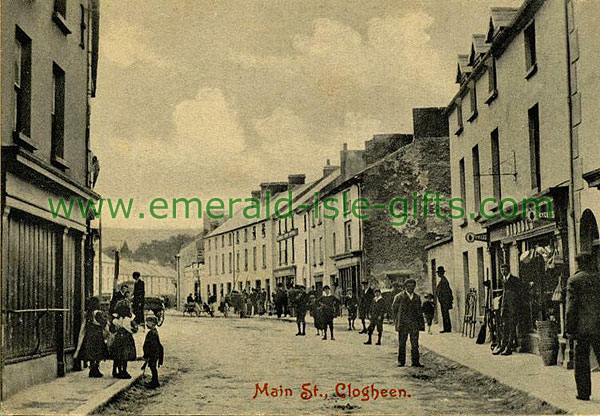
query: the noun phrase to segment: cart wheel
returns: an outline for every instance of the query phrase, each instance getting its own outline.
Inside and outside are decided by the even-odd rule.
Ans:
[[[163,324],[165,316],[164,310],[159,310],[156,315],[158,319],[158,324],[156,325],[161,326]]]

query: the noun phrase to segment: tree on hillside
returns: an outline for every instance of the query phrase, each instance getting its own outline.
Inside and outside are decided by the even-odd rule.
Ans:
[[[153,240],[149,243],[145,242],[141,243],[137,250],[132,255],[132,259],[136,261],[148,262],[154,260],[163,265],[175,266],[175,256],[181,249],[185,245],[194,240],[196,236],[183,234],[179,234],[166,240]]]
[[[131,250],[130,250],[126,241],[124,241],[119,251],[121,256],[124,257],[130,258],[132,255],[133,254]]]

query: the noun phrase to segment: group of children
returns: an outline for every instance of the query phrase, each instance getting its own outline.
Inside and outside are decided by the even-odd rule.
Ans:
[[[75,358],[89,364],[89,377],[98,378],[103,376],[99,369],[100,362],[109,359],[113,360],[112,377],[129,380],[131,376],[127,370],[128,362],[136,360],[136,346],[133,336],[138,330],[138,326],[132,318],[131,305],[127,299],[120,300],[115,304],[113,313],[109,315],[101,310],[100,303],[97,297],[93,297],[88,300],[85,318],[80,332],[78,345],[75,354]],[[143,347],[143,357],[145,362],[142,368],[150,367],[152,377],[150,382],[145,385],[149,388],[158,388],[159,384],[157,367],[163,364],[164,351],[157,330],[158,319],[154,316],[150,316],[145,319],[145,324],[148,330]]]

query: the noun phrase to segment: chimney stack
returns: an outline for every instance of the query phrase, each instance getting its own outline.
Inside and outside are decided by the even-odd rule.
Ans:
[[[326,166],[324,166],[323,171],[323,177],[327,177],[328,176],[340,168],[338,166],[334,166],[330,164],[330,159],[327,159]]]
[[[259,200],[261,199],[261,191],[259,190],[255,190],[251,191],[251,198],[253,198]]]
[[[305,184],[306,175],[304,174],[289,174],[288,177],[289,188],[291,188]]]

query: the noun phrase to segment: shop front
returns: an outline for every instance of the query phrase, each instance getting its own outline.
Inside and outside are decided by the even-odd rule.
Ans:
[[[521,351],[539,354],[543,352],[544,346],[552,344],[552,352],[558,357],[558,340],[557,333],[562,333],[564,329],[564,307],[566,282],[569,274],[566,223],[565,219],[566,211],[563,204],[558,204],[555,208],[554,215],[535,216],[526,211],[526,215],[519,215],[514,218],[486,224],[489,236],[489,246],[492,296],[489,306],[498,314],[503,290],[503,281],[500,271],[501,264],[509,264],[511,274],[518,276],[522,282],[523,294],[517,332]],[[553,203],[557,203],[557,199],[548,199]]]
[[[274,276],[276,285],[282,284],[286,288],[292,287],[296,282],[296,265],[288,266],[278,268],[274,270]]]
[[[358,292],[360,288],[361,272],[360,252],[351,252],[331,257],[335,261],[335,265],[338,271],[339,280],[338,280],[341,285],[342,293],[346,293],[347,290],[352,290],[353,295],[358,296]]]

